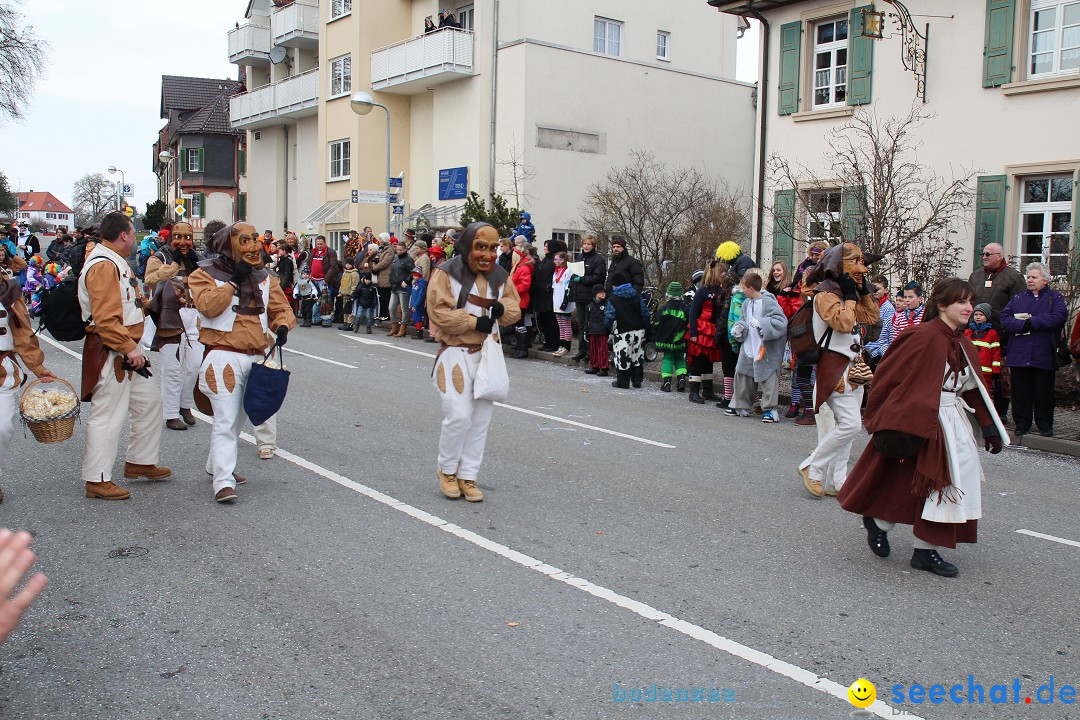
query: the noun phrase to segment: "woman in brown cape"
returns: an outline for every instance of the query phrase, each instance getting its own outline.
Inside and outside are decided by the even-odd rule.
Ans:
[[[961,278],[948,278],[935,285],[922,323],[897,338],[877,368],[864,417],[865,427],[873,436],[838,495],[843,509],[862,515],[870,549],[881,558],[890,554],[887,532],[897,523],[914,525],[915,547],[910,566],[949,578],[958,575],[957,567],[940,558],[938,547],[954,548],[958,542],[974,543],[981,506],[982,469],[977,453],[978,435],[989,452],[996,454],[1002,450],[1002,438],[1007,436],[981,380],[977,352],[963,331],[972,312],[973,288]]]

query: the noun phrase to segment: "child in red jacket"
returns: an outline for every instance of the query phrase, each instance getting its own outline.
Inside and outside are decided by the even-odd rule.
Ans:
[[[977,349],[983,378],[988,391],[992,391],[992,387],[995,376],[1000,376],[1002,365],[1002,360],[999,336],[990,324],[991,309],[988,303],[980,303],[975,306],[969,326],[965,331],[965,335],[970,338]]]

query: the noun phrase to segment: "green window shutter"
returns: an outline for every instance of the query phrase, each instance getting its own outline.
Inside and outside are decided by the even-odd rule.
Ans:
[[[198,163],[197,172],[204,172],[205,164],[205,152],[204,148],[198,148]]]
[[[794,189],[776,191],[774,195],[773,220],[773,261],[784,261],[790,266],[792,261],[795,230],[795,221],[796,199]]]
[[[205,208],[206,198],[205,193],[200,192],[196,194],[199,196],[199,217],[206,217],[206,206]],[[200,159],[201,157],[201,150],[200,152]]]
[[[983,72],[983,87],[996,87],[1011,81],[1012,76],[1013,62],[1013,42],[1016,0],[987,0],[986,9]]]
[[[841,217],[841,231],[844,242],[850,242],[862,245],[866,235],[864,226],[863,199],[865,195],[865,186],[845,186],[842,192]]]
[[[1007,176],[1003,175],[977,177],[977,188],[974,259],[974,268],[981,268],[981,255],[985,246],[991,243],[1003,244],[1005,223],[1005,202],[1007,186]]]
[[[849,15],[849,43],[848,58],[847,103],[854,106],[871,103],[871,93],[874,39],[863,36],[864,26],[862,10],[874,10],[872,5],[852,8]]]
[[[799,87],[802,25],[801,21],[783,24],[780,29],[779,93],[778,108],[778,115],[786,115],[796,113],[799,107]]]
[[[246,175],[247,171],[247,154],[246,150],[240,150],[238,153],[238,175]]]
[[[237,221],[243,221],[247,219],[247,193],[239,193],[237,200]]]

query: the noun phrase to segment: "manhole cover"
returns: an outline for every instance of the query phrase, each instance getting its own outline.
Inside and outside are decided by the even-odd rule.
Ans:
[[[144,556],[148,554],[149,550],[145,548],[136,546],[124,548],[118,548],[110,551],[108,555],[109,558],[127,558]]]

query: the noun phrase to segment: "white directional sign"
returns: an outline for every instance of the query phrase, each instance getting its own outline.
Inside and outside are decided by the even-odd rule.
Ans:
[[[387,195],[386,191],[374,190],[361,190],[355,191],[356,202],[368,204],[387,204]]]

